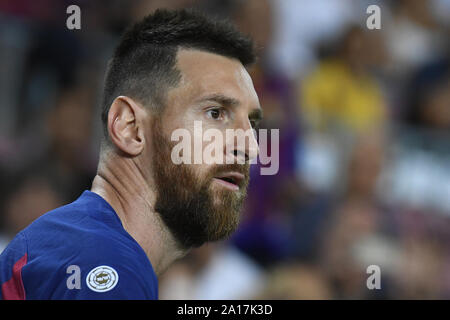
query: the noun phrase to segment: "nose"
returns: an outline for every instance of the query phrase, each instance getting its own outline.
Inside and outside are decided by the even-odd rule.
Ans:
[[[234,129],[227,129],[226,136],[227,143],[226,144],[226,153],[227,163],[234,163],[243,164],[248,163],[257,157],[259,152],[259,148],[258,143],[256,139],[256,133],[251,127],[250,123],[248,121],[248,126],[246,126]]]

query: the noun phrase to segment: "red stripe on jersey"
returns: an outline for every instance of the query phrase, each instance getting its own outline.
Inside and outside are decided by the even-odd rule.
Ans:
[[[27,254],[23,255],[14,265],[11,279],[1,285],[2,296],[4,300],[25,300],[25,291],[22,278],[22,274],[21,274],[23,266],[27,263]]]

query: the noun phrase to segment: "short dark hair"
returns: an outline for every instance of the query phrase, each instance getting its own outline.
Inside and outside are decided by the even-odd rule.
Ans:
[[[247,36],[239,32],[234,25],[225,20],[218,20],[207,16],[200,12],[186,9],[180,10],[167,10],[159,9],[125,31],[109,63],[105,79],[102,106],[102,116],[105,138],[108,138],[107,119],[110,106],[116,97],[120,95],[127,95],[156,110],[163,108],[167,91],[171,87],[175,87],[180,79],[180,72],[175,68],[177,51],[181,48],[201,50],[237,59],[245,66],[251,65],[256,59],[252,40]]]

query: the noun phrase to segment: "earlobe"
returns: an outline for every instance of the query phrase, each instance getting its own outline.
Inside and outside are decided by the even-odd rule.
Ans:
[[[126,96],[119,96],[112,102],[108,115],[108,131],[112,142],[121,151],[130,156],[137,156],[142,152],[144,145],[143,123],[142,118],[145,112],[143,114],[143,107],[131,98]]]

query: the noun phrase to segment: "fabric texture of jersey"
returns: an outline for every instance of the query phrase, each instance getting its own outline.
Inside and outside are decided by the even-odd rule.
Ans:
[[[0,256],[0,299],[158,299],[158,284],[156,275],[148,258],[142,248],[124,229],[119,218],[111,206],[101,196],[86,190],[75,202],[46,213],[16,235]]]

